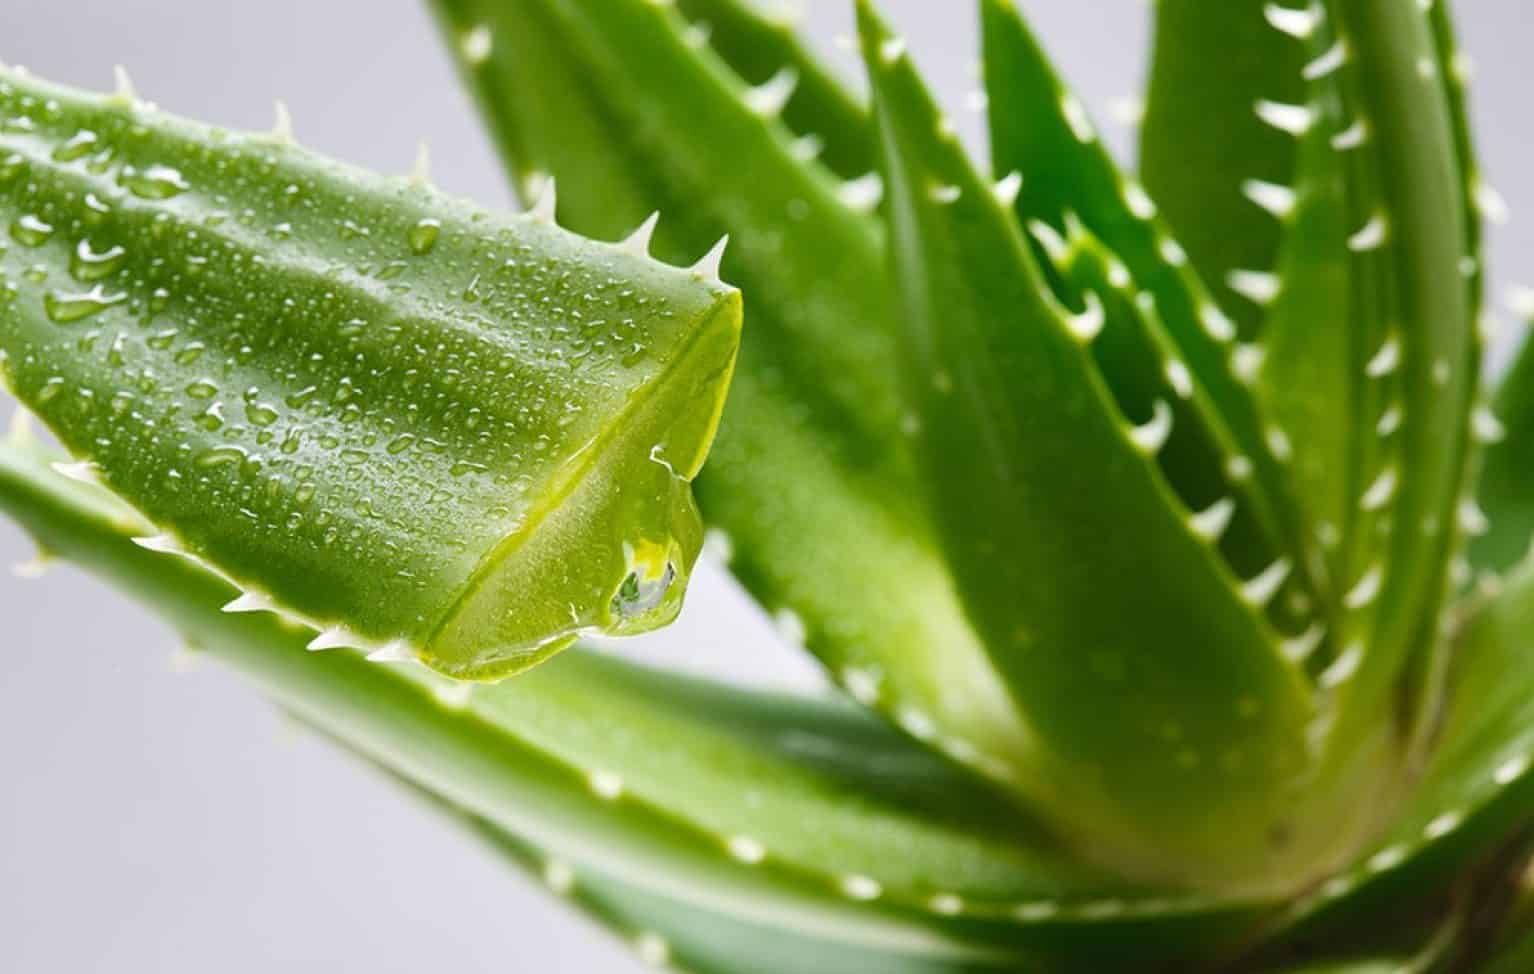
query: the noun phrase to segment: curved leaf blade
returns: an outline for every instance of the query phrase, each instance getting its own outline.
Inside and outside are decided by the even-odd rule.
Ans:
[[[1372,916],[1389,916],[1475,872],[1483,863],[1494,870],[1509,865],[1496,862],[1506,843],[1534,821],[1534,669],[1529,663],[1534,645],[1534,560],[1527,560],[1510,575],[1503,590],[1485,593],[1458,611],[1465,617],[1455,637],[1449,695],[1433,753],[1410,797],[1385,832],[1350,868],[1341,872],[1292,907],[1288,925],[1298,937],[1346,932]]]
[[[579,651],[494,687],[451,683],[419,670],[379,666],[347,651],[318,656],[303,652],[303,639],[271,616],[221,613],[231,588],[205,568],[133,546],[138,515],[106,491],[67,480],[49,470],[50,454],[28,445],[0,446],[0,503],[46,550],[83,566],[156,609],[196,646],[239,671],[300,719],[423,790],[535,848],[578,884],[588,876],[720,921],[816,942],[847,955],[876,953],[916,969],[1012,968],[1025,963],[1069,970],[1080,957],[1107,964],[1150,956],[1174,964],[1225,952],[1263,913],[1261,906],[1200,898],[1167,898],[1100,874],[1019,830],[1016,816],[977,781],[847,705],[760,695],[665,675]]]
[[[732,236],[725,274],[753,295],[739,363],[716,447],[696,489],[707,520],[727,541],[731,569],[792,640],[806,645],[854,697],[971,767],[1004,779],[1025,751],[1024,731],[959,603],[917,488],[908,431],[911,417],[899,387],[894,313],[878,223],[846,201],[872,203],[874,182],[858,183],[853,194],[829,169],[796,153],[797,133],[780,123],[722,58],[690,39],[688,24],[672,7],[637,0],[437,0],[434,6],[461,56],[468,37],[489,36],[489,54],[459,61],[518,179],[551,172],[561,181],[561,220],[582,233],[615,236],[660,209],[653,245],[660,256],[695,253],[724,231]]]
[[[202,559],[241,585],[249,606],[267,606],[324,631],[315,648],[346,643],[414,657],[460,677],[493,678],[526,668],[588,630],[629,633],[673,618],[702,537],[689,488],[713,437],[739,338],[739,294],[713,281],[565,233],[537,215],[498,219],[409,181],[379,179],[322,159],[279,138],[236,135],[185,122],[120,97],[93,97],[8,73],[0,76],[0,217],[12,230],[0,263],[9,298],[0,316],[6,382],[88,468],[159,526],[151,544]]]
[[[797,36],[791,18],[784,15],[773,16],[747,0],[678,0],[677,7],[706,38],[707,44],[751,86],[792,83],[792,90],[782,110],[782,119],[792,131],[799,133],[804,153],[847,180],[861,177],[877,168],[877,149],[871,120],[866,107],[827,66],[808,52]]]
[[[1152,65],[1140,141],[1140,168],[1146,187],[1204,281],[1249,337],[1256,333],[1263,309],[1229,286],[1232,272],[1271,270],[1277,264],[1281,233],[1273,218],[1253,203],[1243,188],[1251,180],[1284,187],[1294,184],[1297,160],[1295,139],[1263,122],[1253,108],[1260,102],[1299,106],[1305,102],[1306,84],[1300,75],[1308,54],[1292,35],[1274,27],[1274,20],[1301,35],[1314,29],[1314,13],[1301,5],[1260,0],[1235,0],[1214,4],[1191,0],[1163,0],[1156,4]]]
[[[1103,145],[1084,107],[1064,85],[1011,0],[983,0],[981,7],[993,170],[999,175],[1015,171],[1023,178],[1015,209],[1026,225],[1038,220],[1059,230],[1078,218],[1115,253],[1136,286],[1148,294],[1164,330],[1178,348],[1183,366],[1217,408],[1234,439],[1230,461],[1266,513],[1269,536],[1263,547],[1271,558],[1286,557],[1292,566],[1295,587],[1314,606],[1328,588],[1326,566],[1287,465],[1294,448],[1284,431],[1273,424],[1253,390],[1257,371],[1246,364],[1254,349],[1237,341],[1241,336],[1236,324],[1206,290],[1181,243],[1174,238],[1147,191],[1121,173]]]
[[[1449,567],[1466,527],[1462,504],[1470,453],[1470,419],[1478,385],[1475,301],[1465,283],[1465,248],[1470,238],[1453,105],[1439,76],[1437,43],[1425,8],[1372,0],[1332,0],[1325,8],[1337,51],[1326,76],[1344,107],[1335,148],[1348,156],[1349,244],[1361,301],[1360,318],[1380,340],[1364,369],[1379,382],[1377,409],[1399,409],[1400,426],[1381,446],[1359,485],[1358,515],[1350,540],[1360,559],[1346,585],[1363,591],[1344,642],[1355,661],[1334,680],[1336,718],[1331,738],[1342,755],[1404,712],[1405,748],[1421,747],[1441,676],[1445,647],[1437,625],[1450,588]]]
[[[1333,854],[1339,830],[1294,829],[1299,868],[1277,868],[1270,829],[1294,813],[1289,785],[1305,770],[1304,729],[1313,713],[1310,688],[1282,655],[1260,609],[1274,585],[1243,588],[1161,478],[1152,456],[1165,443],[1165,426],[1136,430],[1117,412],[1087,349],[1101,323],[1092,308],[1072,317],[1053,303],[1008,207],[975,172],[923,87],[903,48],[864,1],[858,13],[884,153],[894,277],[905,297],[909,382],[920,411],[926,480],[970,614],[1030,724],[1036,747],[1021,786],[1057,826],[1107,861],[1178,883],[1272,889]],[[1199,748],[1214,740],[1241,753],[1235,762]]]
[[[1490,531],[1471,542],[1468,555],[1474,568],[1499,574],[1516,566],[1526,555],[1534,538],[1534,477],[1529,476],[1530,458],[1534,456],[1534,342],[1526,333],[1511,366],[1498,385],[1491,412],[1482,416],[1482,422],[1493,426],[1497,441],[1486,447],[1478,490],[1478,504],[1485,514]]]

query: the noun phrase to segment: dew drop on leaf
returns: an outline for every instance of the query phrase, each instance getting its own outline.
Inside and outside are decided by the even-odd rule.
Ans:
[[[78,159],[94,150],[99,145],[99,139],[95,132],[87,129],[81,129],[53,151],[54,161],[67,162]]]
[[[109,276],[120,268],[126,259],[127,253],[122,246],[113,246],[101,251],[95,251],[87,240],[80,240],[71,259],[71,273],[76,279],[87,283],[97,281]]]
[[[236,446],[226,445],[208,449],[198,454],[194,461],[196,466],[203,469],[239,464],[245,460],[247,455],[244,450]]]
[[[190,186],[178,170],[162,165],[151,165],[141,170],[131,166],[124,167],[119,180],[135,195],[145,199],[156,200],[170,199],[188,190]]]
[[[126,299],[126,294],[106,294],[99,285],[87,292],[70,294],[53,292],[45,294],[44,301],[45,310],[50,320],[60,324],[68,324],[91,317]]]
[[[14,240],[26,246],[33,247],[40,246],[50,240],[55,228],[35,215],[22,215],[11,225],[10,234]]]
[[[424,218],[411,227],[407,234],[408,243],[412,252],[419,256],[423,256],[431,252],[437,242],[440,232],[440,221],[432,218]]]

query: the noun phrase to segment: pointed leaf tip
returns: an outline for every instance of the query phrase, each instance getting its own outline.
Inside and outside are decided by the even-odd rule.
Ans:
[[[251,591],[243,594],[223,606],[221,611],[231,614],[240,614],[275,611],[276,605],[270,597]]]
[[[131,104],[137,101],[136,89],[125,67],[121,65],[115,65],[113,69],[114,79],[114,97]]]
[[[746,106],[755,114],[764,118],[774,118],[781,114],[798,85],[799,73],[794,67],[786,66],[781,69],[766,82],[747,91],[745,97]]]
[[[430,150],[429,145],[424,139],[419,141],[410,179],[413,184],[421,186],[429,185],[431,180],[430,173]]]
[[[275,99],[274,104],[274,123],[270,133],[271,137],[279,143],[290,144],[295,141],[292,117],[286,103],[280,99]]]
[[[654,211],[626,238],[621,242],[620,247],[627,252],[640,256],[648,256],[650,252],[650,247],[660,216],[660,211]]]
[[[724,235],[716,243],[691,269],[694,273],[706,279],[722,282],[721,273],[722,263],[729,241],[729,235]]]
[[[557,187],[555,178],[551,175],[543,179],[539,188],[536,200],[528,211],[528,215],[535,220],[551,224],[556,221],[557,209]]]

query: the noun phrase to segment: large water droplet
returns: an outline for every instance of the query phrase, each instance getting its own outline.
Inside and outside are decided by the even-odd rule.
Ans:
[[[408,243],[412,252],[419,256],[427,255],[434,247],[440,234],[441,221],[431,218],[424,218],[411,227],[407,234]]]
[[[223,428],[225,422],[221,403],[211,403],[201,414],[195,418],[195,422],[203,429],[209,432],[216,432]]]
[[[247,404],[246,409],[246,419],[254,426],[262,428],[268,427],[276,423],[279,418],[279,413],[275,408],[263,403],[256,402]]]
[[[81,129],[54,151],[53,157],[56,161],[65,162],[72,161],[82,157],[93,151],[99,144],[99,139],[95,132],[85,129]]]
[[[114,245],[102,251],[94,251],[88,240],[80,240],[71,261],[71,273],[82,282],[98,281],[110,275],[120,268],[126,259],[127,253],[123,247]]]
[[[246,459],[248,453],[238,446],[226,445],[208,449],[198,454],[194,461],[195,465],[201,468],[211,468],[220,466],[242,464]]]
[[[50,239],[54,231],[54,227],[36,216],[28,214],[20,217],[10,226],[10,234],[17,242],[26,246],[35,247],[40,246]]]
[[[145,199],[162,200],[174,197],[189,189],[190,185],[178,170],[171,167],[155,164],[141,170],[131,166],[124,167],[121,176],[121,182],[135,195]]]
[[[630,570],[612,600],[611,607],[613,614],[622,620],[629,620],[650,612],[660,606],[676,577],[676,569],[669,557],[669,546],[649,541],[642,541],[636,546],[624,545]]]
[[[108,294],[98,285],[87,292],[70,294],[55,292],[45,293],[44,302],[47,315],[54,322],[64,324],[79,321],[97,314],[116,304],[126,300],[127,295],[122,293]]]

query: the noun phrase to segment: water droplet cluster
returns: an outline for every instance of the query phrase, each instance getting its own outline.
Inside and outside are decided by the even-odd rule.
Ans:
[[[634,490],[617,481],[588,498],[579,486],[615,458],[602,455],[620,425],[678,356],[721,293],[676,271],[531,221],[493,217],[421,186],[366,176],[277,141],[228,133],[0,74],[0,216],[9,228],[0,253],[0,345],[8,384],[80,455],[98,461],[109,485],[232,577],[257,581],[299,616],[426,645],[465,589],[483,583],[487,563],[516,549],[506,542],[556,517],[561,502],[577,495],[590,507],[585,521],[559,528],[585,537],[595,570],[522,580],[559,594],[525,591],[479,625],[534,643],[631,616],[617,592],[631,573],[624,546],[676,537],[675,518],[697,520],[689,503],[653,486],[649,456],[664,430],[636,445]]]

